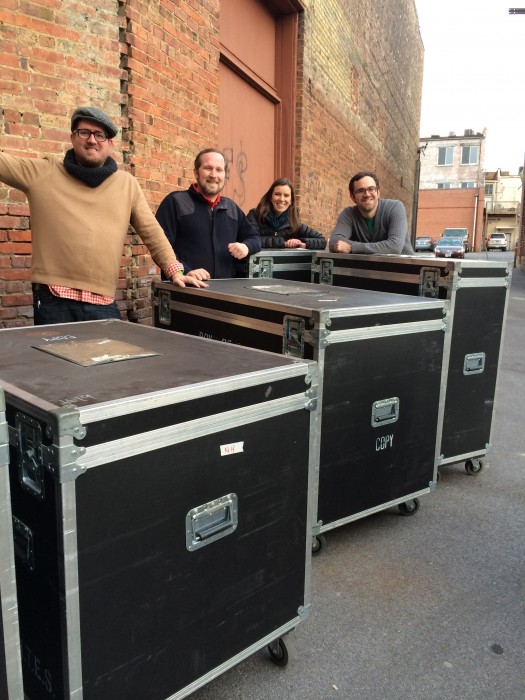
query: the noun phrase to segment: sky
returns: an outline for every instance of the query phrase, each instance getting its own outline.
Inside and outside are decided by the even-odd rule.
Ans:
[[[525,8],[525,0],[415,0],[424,48],[424,71],[420,136],[463,134],[465,129],[472,129],[476,134],[486,128],[485,157],[485,170],[501,169],[515,175],[524,163],[525,153],[525,15],[509,15],[509,8]]]

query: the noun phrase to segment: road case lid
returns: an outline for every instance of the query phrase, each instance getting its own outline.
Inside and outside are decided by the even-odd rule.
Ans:
[[[29,403],[37,403],[47,410],[59,407],[90,405],[172,390],[191,391],[193,396],[227,391],[229,386],[246,386],[264,382],[270,378],[307,375],[315,363],[263,351],[117,320],[26,327],[1,330],[0,384],[6,392],[22,397],[26,396]],[[212,391],[211,385],[223,387]]]
[[[443,308],[444,302],[440,300],[412,297],[401,294],[357,289],[289,280],[269,278],[260,279],[251,278],[247,279],[229,279],[211,280],[203,298],[201,290],[176,287],[170,283],[154,283],[154,294],[161,290],[168,290],[175,296],[189,296],[199,305],[199,293],[203,300],[203,304],[207,304],[210,298],[254,306],[254,301],[259,308],[277,309],[286,313],[303,312],[304,316],[325,312],[331,318],[342,316],[401,311]]]

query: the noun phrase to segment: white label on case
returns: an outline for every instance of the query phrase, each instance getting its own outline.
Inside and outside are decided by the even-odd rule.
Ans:
[[[235,442],[237,443],[232,443],[220,446],[220,450],[221,456],[226,456],[243,452],[244,442]]]

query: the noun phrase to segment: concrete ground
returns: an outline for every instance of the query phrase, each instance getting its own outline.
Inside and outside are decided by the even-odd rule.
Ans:
[[[513,276],[496,401],[492,451],[484,460],[484,469],[475,477],[467,474],[462,464],[443,467],[436,491],[421,498],[421,509],[412,517],[401,517],[395,507],[326,533],[327,546],[313,560],[313,592],[310,618],[293,632],[294,655],[284,669],[271,664],[266,649],[258,652],[192,694],[192,700],[525,700],[525,271],[516,269]],[[491,253],[491,259],[512,259],[511,253]]]

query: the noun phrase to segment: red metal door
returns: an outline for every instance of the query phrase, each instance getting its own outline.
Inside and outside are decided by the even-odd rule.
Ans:
[[[228,176],[224,194],[232,198],[245,212],[254,207],[276,177],[285,176],[291,177],[293,173],[293,132],[294,112],[287,108],[295,89],[296,41],[297,25],[296,16],[287,4],[288,16],[280,15],[272,2],[272,12],[263,0],[221,0],[220,29],[221,51],[219,108],[219,146],[224,152],[228,162]]]

